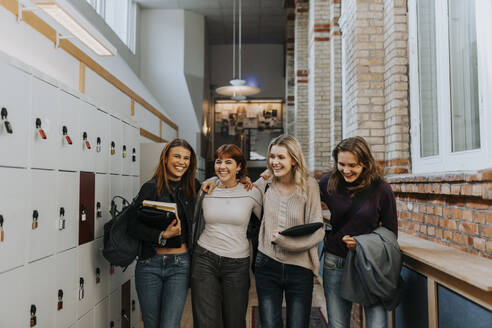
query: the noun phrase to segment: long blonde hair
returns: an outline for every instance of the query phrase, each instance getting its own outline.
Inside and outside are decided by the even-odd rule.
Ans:
[[[270,164],[270,160],[271,150],[274,145],[286,147],[287,151],[295,163],[292,169],[291,173],[298,193],[304,197],[307,195],[306,189],[307,179],[309,175],[307,168],[305,159],[303,155],[301,147],[297,139],[292,136],[286,135],[280,135],[272,140],[269,145],[267,155],[267,167],[274,181],[278,179],[273,175],[273,169]]]

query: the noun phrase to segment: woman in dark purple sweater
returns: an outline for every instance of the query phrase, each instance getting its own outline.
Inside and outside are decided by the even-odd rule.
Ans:
[[[351,303],[340,296],[340,286],[343,274],[345,258],[349,250],[355,250],[357,241],[352,237],[370,233],[381,225],[397,234],[397,218],[395,198],[390,186],[383,179],[382,170],[377,165],[365,140],[361,137],[343,139],[332,152],[335,167],[319,181],[321,199],[328,207],[331,213],[331,222],[332,230],[326,235],[324,248],[325,258],[323,269],[323,281],[329,325],[330,328],[342,328],[349,327]],[[367,328],[386,327],[386,313],[382,305],[365,308]],[[372,183],[376,183],[375,188],[357,212],[349,218],[345,218],[353,203],[354,199],[358,193],[369,187]]]

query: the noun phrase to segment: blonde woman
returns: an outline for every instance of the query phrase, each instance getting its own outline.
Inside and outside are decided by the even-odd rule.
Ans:
[[[255,261],[255,269],[256,289],[258,294],[261,324],[263,328],[283,327],[282,316],[282,305],[284,292],[285,294],[287,327],[308,327],[312,301],[313,283],[313,277],[319,273],[319,265],[317,246],[324,236],[324,232],[321,227],[313,233],[305,236],[291,237],[278,234],[283,230],[295,226],[309,223],[322,222],[322,218],[318,183],[308,173],[300,145],[294,137],[286,135],[282,135],[272,140],[268,148],[267,159],[267,166],[271,177],[267,182],[261,178],[254,183],[263,191],[267,189],[264,195],[264,212],[260,228],[258,254]],[[265,188],[268,183],[270,188]]]

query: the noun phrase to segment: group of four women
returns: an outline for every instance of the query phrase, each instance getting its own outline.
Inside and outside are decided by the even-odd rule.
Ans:
[[[282,304],[285,293],[287,327],[308,327],[311,309],[314,276],[319,274],[318,244],[325,239],[323,282],[326,299],[329,327],[348,327],[351,304],[340,296],[339,288],[343,272],[344,260],[349,250],[355,250],[356,241],[353,236],[370,233],[381,224],[397,234],[396,208],[393,194],[388,184],[380,182],[351,222],[344,222],[344,215],[351,205],[355,196],[375,181],[382,181],[383,177],[364,139],[359,137],[345,139],[333,150],[334,168],[318,182],[309,175],[300,145],[294,137],[283,135],[272,140],[267,151],[267,172],[248,189],[238,181],[247,175],[246,159],[236,145],[223,145],[215,152],[215,179],[207,180],[201,188],[195,177],[197,159],[192,147],[183,139],[175,139],[165,146],[152,179],[143,185],[135,201],[138,206],[144,199],[177,203],[178,215],[167,227],[161,222],[147,221],[138,217],[132,219],[128,232],[143,243],[135,272],[135,280],[145,328],[179,327],[189,285],[191,289],[194,327],[235,328],[245,327],[250,283],[250,248],[246,233],[252,212],[261,219],[257,257],[254,263],[261,327],[283,327]],[[332,232],[326,234],[323,228],[302,236],[285,236],[278,232],[290,227],[323,221],[321,203],[325,203],[331,213]],[[385,309],[380,305],[365,309],[368,327],[386,327]]]

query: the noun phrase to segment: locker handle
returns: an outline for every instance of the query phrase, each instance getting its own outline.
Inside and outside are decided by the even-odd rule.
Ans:
[[[115,153],[115,148],[116,146],[114,141],[111,141],[111,155],[114,155]]]
[[[3,215],[0,214],[0,228],[3,227],[4,220]]]
[[[33,219],[37,220],[39,216],[39,214],[37,210],[34,210],[33,213]]]
[[[136,303],[135,300],[133,300],[131,301],[132,307],[132,311],[135,311],[136,307]]]
[[[136,162],[136,150],[134,147],[132,150],[132,161],[135,162]]]
[[[60,213],[59,224],[58,229],[60,230],[64,230],[65,228],[65,220],[64,215],[65,217],[65,211],[64,207],[60,207]]]
[[[6,120],[8,115],[8,112],[6,108],[4,107],[2,107],[1,112],[1,118],[2,120]]]
[[[36,126],[36,128],[42,139],[47,139],[47,136],[45,132],[42,128],[42,123],[40,118],[36,118],[35,124]]]
[[[4,240],[4,228],[3,230],[4,219],[2,215],[0,215],[0,242],[3,242]]]
[[[58,291],[58,300],[61,301],[63,297],[63,291],[64,290],[60,289]]]
[[[64,207],[61,207],[60,210],[60,217],[64,217],[65,213],[65,211]]]
[[[81,221],[86,221],[86,208],[84,204],[81,204]]]
[[[65,139],[69,145],[72,145],[72,141],[69,135],[68,134],[68,128],[65,126],[63,126],[62,129],[62,133],[65,138]]]
[[[122,150],[122,157],[125,158],[126,158],[126,149],[127,151],[126,145],[123,145]]]
[[[111,321],[110,324],[110,328],[114,328],[115,326],[115,325],[114,321]]]
[[[32,304],[30,308],[30,311],[31,315],[35,315],[37,310],[36,306],[33,304]]]

